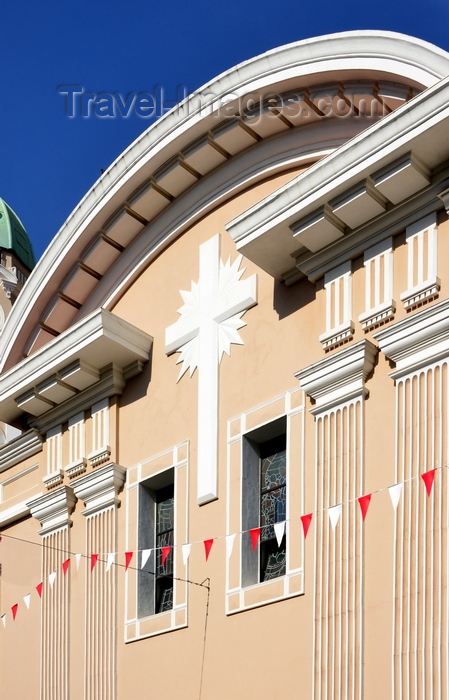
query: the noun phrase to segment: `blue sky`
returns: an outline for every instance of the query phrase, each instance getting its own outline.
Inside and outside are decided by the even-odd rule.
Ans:
[[[236,64],[275,47],[301,39],[344,30],[379,29],[403,32],[431,42],[449,51],[449,0],[429,0],[425,3],[415,3],[408,0],[380,0],[373,4],[350,0],[323,0],[311,3],[291,2],[276,3],[263,0],[230,0],[214,3],[201,0],[153,3],[148,0],[109,1],[100,3],[95,0],[49,0],[39,3],[3,0],[1,16],[2,31],[0,71],[1,96],[0,107],[1,149],[0,194],[13,208],[22,220],[32,240],[37,257],[41,255],[67,217],[101,173],[152,121],[134,113],[127,118],[67,117],[66,97],[58,88],[68,85],[80,85],[85,91],[126,94],[146,92],[154,95],[156,86],[162,88],[167,100],[175,100],[181,86],[191,92],[213,77]]]

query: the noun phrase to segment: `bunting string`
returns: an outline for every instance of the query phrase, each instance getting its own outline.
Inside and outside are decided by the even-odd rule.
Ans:
[[[62,553],[64,559],[61,565],[62,575],[67,576],[70,567],[71,557],[75,558],[77,572],[82,559],[88,560],[91,574],[99,563],[106,563],[106,573],[113,565],[122,567],[125,572],[132,571],[138,572],[144,570],[146,574],[155,576],[157,572],[144,569],[152,552],[156,553],[160,550],[161,565],[164,566],[171,550],[181,547],[183,562],[186,567],[193,545],[202,544],[206,562],[208,561],[214,542],[225,539],[227,559],[231,556],[236,535],[249,534],[252,549],[254,552],[260,543],[261,528],[257,527],[226,535],[221,535],[211,538],[193,541],[179,545],[165,546],[158,548],[120,552],[90,553],[76,553],[4,533],[0,534],[0,544],[3,538],[22,542]],[[273,524],[276,538],[279,544],[284,535],[287,523],[301,522],[305,540],[314,517],[327,512],[331,529],[335,531],[344,506],[358,503],[363,523],[365,522],[373,495],[388,491],[394,511],[398,508],[404,485],[411,482],[421,480],[427,496],[430,497],[437,472],[448,468],[448,464],[427,471],[387,487],[377,489],[353,499],[347,500],[322,510],[318,510]],[[208,578],[201,582],[174,576],[174,580],[205,588],[210,592],[210,582]],[[58,573],[56,569],[49,574],[47,581],[50,591],[53,587]],[[19,604],[15,603],[10,609],[13,622],[17,617]],[[44,581],[35,586],[36,593],[41,599],[44,589]],[[130,565],[135,553],[141,562],[140,568]],[[31,594],[29,593],[23,597],[26,608],[30,609]],[[6,628],[7,614],[2,612],[0,619],[4,628]],[[116,561],[119,554],[123,555],[123,562]]]

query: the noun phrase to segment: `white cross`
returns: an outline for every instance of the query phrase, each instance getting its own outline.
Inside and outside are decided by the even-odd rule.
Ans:
[[[166,353],[182,352],[178,362],[184,362],[178,379],[190,368],[190,377],[197,366],[199,370],[198,387],[198,445],[197,492],[199,505],[217,499],[218,453],[218,405],[219,365],[224,351],[230,354],[230,343],[244,344],[237,331],[246,324],[239,319],[245,312],[257,303],[257,275],[252,275],[249,279],[239,280],[245,269],[239,270],[241,256],[231,265],[229,259],[225,266],[220,259],[220,235],[218,234],[200,246],[199,282],[193,284],[190,292],[181,291],[185,304],[179,311],[181,318],[166,329]]]

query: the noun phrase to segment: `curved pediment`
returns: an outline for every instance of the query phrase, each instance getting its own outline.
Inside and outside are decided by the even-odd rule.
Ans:
[[[12,311],[0,339],[2,370],[36,351],[99,306],[110,309],[154,257],[158,255],[199,218],[248,187],[285,171],[299,172],[330,155],[352,139],[449,74],[449,55],[430,44],[398,34],[373,32],[349,32],[295,43],[272,51],[232,68],[187,98],[141,135],[106,171],[71,214],[39,262]]]

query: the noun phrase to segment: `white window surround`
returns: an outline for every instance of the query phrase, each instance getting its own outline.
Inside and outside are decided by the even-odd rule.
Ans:
[[[236,535],[230,557],[226,560],[226,590],[225,613],[229,615],[304,593],[304,545],[299,518],[303,511],[304,425],[303,394],[300,389],[294,389],[270,400],[228,421],[227,525],[227,535]],[[286,574],[268,581],[243,586],[242,542],[243,536],[242,495],[243,455],[243,443],[246,435],[258,429],[269,431],[271,425],[281,418],[285,418],[287,439],[287,482],[286,533],[287,549]],[[238,489],[233,485],[240,484]]]
[[[264,582],[263,576],[269,571],[268,560],[277,556],[275,552],[264,551],[274,546],[274,539],[263,542],[263,534],[276,534],[270,532],[270,528],[262,525],[262,505],[263,499],[261,491],[263,486],[261,468],[264,457],[272,456],[276,453],[286,452],[287,426],[286,416],[282,417],[244,435],[242,441],[242,585],[246,587]],[[253,552],[249,529],[261,527],[258,546]],[[286,500],[288,497],[288,484],[286,478],[283,484],[280,470],[279,474],[280,480],[277,490],[285,488]],[[277,522],[285,521],[286,517],[285,512],[278,518],[275,510],[274,516]],[[282,509],[282,502],[277,500],[277,505]],[[273,576],[272,580],[281,576]]]
[[[354,324],[351,319],[352,309],[352,278],[351,261],[347,261],[326,273],[324,277],[324,286],[326,298],[326,332],[320,335],[319,339],[322,344],[324,350],[328,350],[338,346],[352,336],[354,332]]]
[[[173,526],[172,533],[174,533],[174,525],[175,499],[174,488],[175,484],[174,469],[168,469],[140,483],[139,490],[138,537],[138,551],[150,550],[150,554],[145,563],[141,560],[138,577],[138,617],[141,618],[170,611],[171,607],[159,609],[158,604],[158,583],[159,578],[156,573],[162,573],[167,576],[165,582],[169,587],[174,585],[172,564],[173,558],[173,552],[170,553],[161,571],[158,567],[161,554],[157,549],[158,545],[158,506],[160,494],[165,493],[164,500],[173,498]],[[164,545],[173,546],[165,540]]]
[[[394,316],[396,306],[393,297],[393,242],[391,237],[366,250],[364,254],[365,280],[365,311],[358,316],[364,330],[369,330],[390,319]]]
[[[181,545],[188,542],[188,505],[189,443],[186,441],[137,464],[127,470],[126,525],[126,550],[136,552],[135,568],[128,570],[125,586],[125,643],[153,636],[182,628],[187,626],[188,600],[188,562],[184,566]],[[149,615],[145,617],[139,617],[138,588],[142,554],[139,550],[139,493],[141,485],[151,483],[155,486],[160,479],[165,486],[164,478],[168,473],[174,481],[174,545],[173,549],[174,577],[173,606],[171,610]]]
[[[407,279],[408,289],[400,295],[406,309],[414,309],[425,301],[429,301],[437,296],[440,289],[441,283],[437,275],[437,240],[438,236],[437,217],[436,213],[433,213],[407,227],[406,232],[407,254]]]

